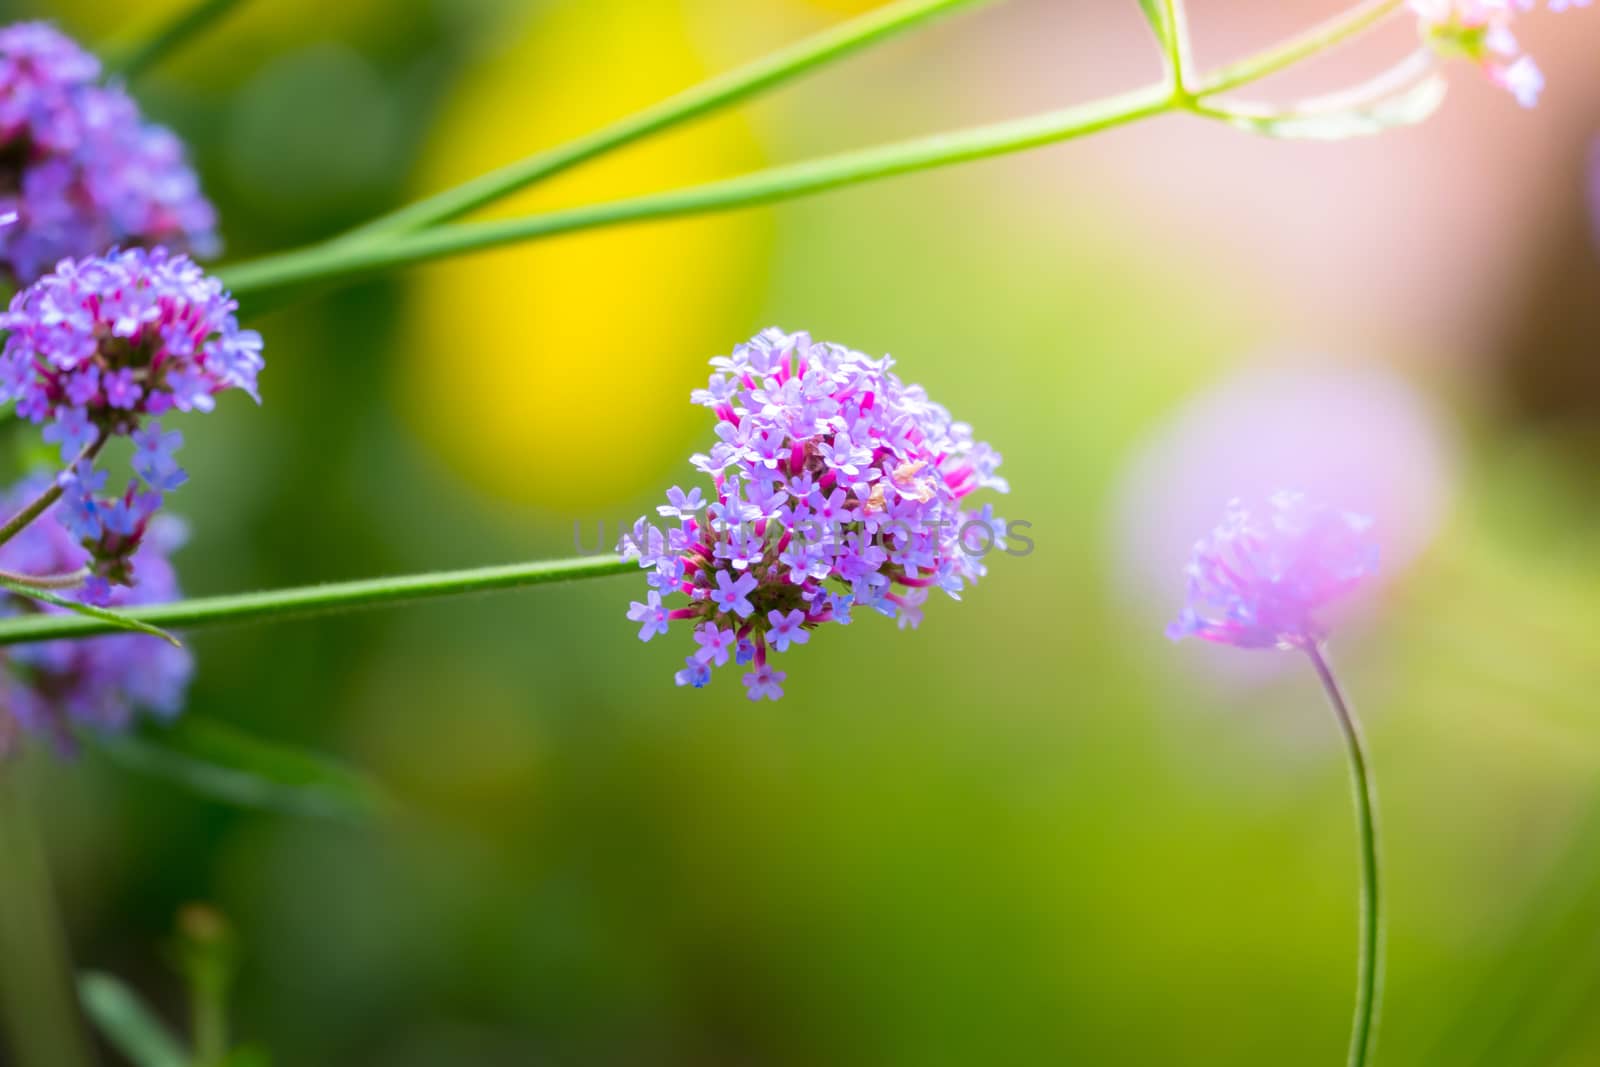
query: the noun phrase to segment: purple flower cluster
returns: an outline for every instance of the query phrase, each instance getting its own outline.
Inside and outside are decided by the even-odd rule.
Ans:
[[[119,245],[167,246],[209,256],[217,250],[215,210],[203,196],[180,141],[166,129],[144,121],[137,106],[120,87],[99,85],[100,62],[52,27],[43,23],[23,23],[0,28],[0,217],[12,220],[0,228],[0,269],[16,284],[28,284],[63,258],[97,254]]]
[[[1379,554],[1370,519],[1315,503],[1302,494],[1285,492],[1274,495],[1263,512],[1251,512],[1238,500],[1231,502],[1222,524],[1196,545],[1188,569],[1187,606],[1166,631],[1173,641],[1189,636],[1243,648],[1301,648],[1313,645],[1327,636],[1320,612],[1345,596],[1377,570]]]
[[[173,455],[182,442],[182,433],[165,431],[154,418],[172,411],[211,411],[218,392],[237,387],[259,401],[256,379],[263,365],[261,335],[238,327],[235,303],[223,287],[186,257],[158,250],[131,249],[92,259],[65,262],[15,297],[0,319],[0,328],[10,332],[0,356],[0,402],[15,401],[17,413],[44,427],[44,440],[58,446],[65,470],[59,481],[66,493],[58,519],[93,556],[97,580],[90,593],[103,598],[111,583],[126,584],[129,564],[163,495],[187,479]],[[136,448],[131,463],[137,477],[120,494],[101,496],[108,473],[94,466],[100,449],[111,436],[130,435]]]
[[[119,634],[82,640],[64,640],[12,646],[0,663],[0,738],[10,729],[8,715],[25,730],[70,747],[72,726],[111,730],[126,728],[139,708],[167,718],[178,712],[193,669],[191,654],[156,637],[139,634]],[[118,589],[109,596],[110,605],[118,608],[173,600],[180,596],[176,576],[168,557],[184,540],[183,524],[165,515],[155,520],[127,564],[139,574],[137,588]],[[37,575],[68,574],[90,565],[89,554],[56,522],[35,522],[0,547],[0,570]],[[59,613],[65,610],[11,594],[0,595],[0,614]],[[49,484],[37,479],[18,485],[0,503],[0,510],[10,516]],[[81,597],[81,593],[65,592],[67,597]]]
[[[678,685],[705,686],[714,667],[733,663],[752,668],[742,676],[750,699],[779,699],[786,676],[769,662],[769,655],[809,641],[811,631],[826,622],[849,624],[855,608],[868,608],[915,627],[930,589],[941,588],[953,597],[985,572],[980,556],[1003,542],[1006,525],[988,509],[963,511],[960,502],[978,488],[1008,489],[995,472],[1002,458],[915,385],[905,385],[889,370],[893,362],[771,328],[712,363],[715,373],[691,398],[717,415],[716,445],[690,462],[712,481],[713,498],[674,486],[657,513],[672,522],[663,529],[641,517],[618,549],[651,571],[646,602],[633,602],[627,617],[640,624],[642,641],[666,632],[671,621],[689,621],[698,647],[675,677]],[[686,607],[668,608],[662,598],[678,593],[688,596]]]

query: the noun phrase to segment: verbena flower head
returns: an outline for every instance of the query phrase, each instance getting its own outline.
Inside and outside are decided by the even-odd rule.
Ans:
[[[1493,82],[1509,91],[1525,107],[1534,107],[1545,84],[1543,74],[1532,58],[1523,53],[1512,30],[1515,15],[1540,8],[1539,0],[1408,0],[1409,7],[1419,17],[1422,34],[1426,42],[1441,54],[1466,58],[1478,63]],[[1588,6],[1592,0],[1548,0],[1546,7],[1553,12]]]
[[[223,287],[186,257],[157,250],[134,249],[62,264],[14,298],[0,325],[9,335],[0,354],[0,402],[15,401],[17,413],[44,427],[44,439],[59,447],[66,493],[59,519],[94,556],[97,574],[111,582],[122,582],[124,566],[163,496],[187,479],[174,454],[183,441],[181,433],[164,429],[158,418],[173,411],[212,410],[216,393],[238,388],[259,401],[257,378],[263,365],[260,334],[238,327],[235,303]],[[100,496],[107,473],[94,467],[100,445],[113,436],[130,436],[135,446],[131,464],[137,478],[115,496]]]
[[[1310,646],[1326,637],[1322,611],[1348,594],[1378,569],[1378,545],[1371,535],[1372,520],[1311,501],[1301,493],[1276,493],[1264,509],[1252,512],[1237,500],[1230,503],[1222,524],[1196,544],[1188,569],[1186,606],[1166,632],[1173,641],[1190,636],[1243,648],[1294,648]]]
[[[118,634],[81,640],[44,642],[9,647],[0,660],[0,736],[16,726],[70,749],[73,727],[119,731],[128,726],[140,709],[168,718],[178,713],[194,667],[190,653],[155,637],[138,634]],[[127,563],[138,575],[137,587],[112,590],[104,599],[115,608],[169,601],[179,596],[178,582],[168,557],[184,542],[184,527],[178,520],[164,516],[154,521]],[[40,521],[29,526],[0,548],[0,569],[32,575],[68,574],[90,564],[90,554],[57,522]],[[0,595],[0,614],[60,613],[66,610],[7,593]],[[9,516],[49,483],[35,478],[16,487],[0,501],[0,511]],[[82,589],[59,594],[85,601]]]
[[[1003,543],[1006,523],[984,510],[964,511],[962,502],[977,489],[1008,490],[996,471],[1002,458],[916,386],[903,384],[889,369],[894,362],[771,328],[712,363],[716,373],[691,399],[716,414],[716,445],[690,462],[711,480],[711,497],[674,487],[657,511],[668,523],[664,529],[641,517],[618,548],[649,571],[650,593],[627,612],[645,641],[667,631],[670,621],[688,622],[697,647],[675,679],[679,685],[708,685],[714,666],[751,667],[741,675],[751,700],[780,698],[786,674],[771,666],[768,656],[808,642],[812,631],[827,623],[848,624],[855,609],[872,609],[914,628],[930,590],[940,588],[953,597],[985,572],[980,556]],[[687,596],[687,606],[671,608],[663,597]]]
[[[168,246],[206,255],[216,251],[216,212],[203,196],[180,142],[166,129],[144,122],[137,106],[121,88],[99,85],[100,62],[46,23],[24,23],[0,28],[0,218],[15,215],[13,223],[0,228],[0,271],[17,284],[28,284],[62,258],[97,254],[117,245]]]

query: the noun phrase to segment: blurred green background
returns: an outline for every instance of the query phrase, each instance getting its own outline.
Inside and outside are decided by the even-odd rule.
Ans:
[[[1498,1067],[1600,1064],[1600,271],[1584,210],[1584,164],[1600,113],[1592,56],[1600,15],[1528,22],[1552,89],[1531,114],[1461,70],[1444,113],[1424,127],[1342,146],[1271,143],[1177,118],[1040,153],[752,212],[581,236],[411,271],[267,314],[266,402],[187,421],[185,589],[200,594],[572,554],[684,481],[711,428],[687,399],[715,356],[769,323],[885,353],[1006,455],[1004,515],[1034,524],[1035,553],[1003,559],[962,603],[934,602],[919,632],[866,618],[787,656],[788,697],[755,707],[728,675],[703,692],[672,687],[686,635],[641,646],[623,615],[643,581],[614,579],[375,614],[198,634],[193,710],[366,767],[401,799],[403,814],[376,829],[226,809],[91,757],[34,771],[77,961],[125,977],[177,1021],[183,996],[161,952],[182,903],[207,899],[234,919],[245,947],[236,1025],[284,1065],[627,1064],[729,1065],[1333,1064],[1344,1055],[1355,968],[1355,846],[1342,751],[1310,674],[1291,661],[1169,646],[1160,627],[1181,596],[1181,554],[1233,489],[1306,463],[1397,529],[1396,565],[1335,646],[1372,735],[1385,819],[1390,959],[1379,1063]],[[831,0],[256,0],[135,87],[145,107],[191,143],[234,259],[300,244],[616,116],[872,5]],[[899,41],[738,111],[565,176],[502,212],[605,199],[1044,107],[1153,80],[1159,69],[1132,0],[1011,0]],[[1200,59],[1218,63],[1339,9],[1338,3],[1194,2]],[[4,16],[47,15],[92,46],[135,40],[179,4],[7,0]],[[1405,27],[1282,83],[1333,87],[1407,46]],[[1353,376],[1374,386],[1318,423],[1320,384]],[[1242,381],[1262,412],[1214,409]]]

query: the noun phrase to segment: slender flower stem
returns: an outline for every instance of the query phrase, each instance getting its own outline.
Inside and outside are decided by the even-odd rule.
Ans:
[[[22,574],[0,569],[0,583],[9,583],[41,590],[59,590],[75,588],[83,583],[91,573],[87,567],[73,572],[39,576]]]
[[[18,762],[0,762],[0,1015],[6,1028],[7,1045],[18,1067],[91,1067],[94,1062],[83,1028],[59,916],[54,903],[44,853],[30,815],[21,782],[17,781]]]
[[[186,43],[192,37],[218,20],[239,4],[242,0],[198,0],[193,5],[175,16],[151,37],[116,60],[107,64],[109,72],[130,80],[137,77]]]
[[[361,239],[384,233],[409,231],[456,218],[601,155],[750,98],[939,17],[994,0],[900,0],[857,17],[734,70],[715,77],[591,133],[480,176],[368,222],[347,234],[343,240]]]
[[[0,545],[4,545],[34,521],[62,496],[64,488],[59,480],[52,480],[50,486],[0,526]],[[72,467],[85,460],[93,460],[105,445],[107,438],[103,431],[94,441],[83,449],[73,462]]]
[[[1192,63],[1190,37],[1184,0],[1162,0],[1167,31],[1164,43],[1169,72],[1173,80],[1173,94],[1182,101],[1190,98],[1189,79]]]
[[[873,180],[1007,154],[1080,137],[1173,110],[1174,104],[1168,86],[1161,85],[1060,111],[828,157],[674,191],[510,220],[442,226],[380,242],[320,245],[226,268],[218,274],[235,295],[255,294],[294,285],[360,275],[489,248],[633,222],[711,213],[787,200]]]
[[[569,559],[329,584],[256,593],[193,599],[129,609],[125,617],[147,624],[182,629],[266,619],[301,617],[498,590],[625,574],[637,569],[638,564],[613,555]],[[122,630],[115,621],[79,615],[37,614],[0,620],[0,646],[44,640],[90,637]]]
[[[1202,98],[1242,86],[1287,68],[1356,37],[1379,24],[1403,8],[1406,0],[1368,0],[1356,7],[1280,44],[1214,73],[1192,89],[1196,97]]]
[[[1348,1061],[1349,1067],[1367,1067],[1375,1048],[1383,965],[1376,790],[1360,726],[1321,649],[1314,644],[1305,648],[1340,725],[1348,749],[1358,825],[1362,873],[1360,943],[1356,1005]]]

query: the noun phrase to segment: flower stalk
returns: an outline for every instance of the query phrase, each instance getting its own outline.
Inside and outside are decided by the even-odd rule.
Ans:
[[[355,277],[453,256],[572,233],[646,221],[713,213],[794,199],[865,182],[998,156],[1081,137],[1174,110],[1169,87],[1161,85],[1050,113],[768,169],[734,178],[672,191],[507,220],[441,226],[370,243],[328,243],[223,268],[217,273],[236,297],[254,296],[289,287]]]
[[[65,489],[64,483],[59,479],[53,479],[50,484],[15,514],[8,518],[0,528],[0,545],[4,545],[30,525],[61,498]],[[101,433],[78,454],[71,467],[76,468],[79,463],[95,460],[106,443],[108,435]]]
[[[593,132],[482,175],[370,221],[351,231],[343,240],[355,241],[414,230],[455,219],[595,158],[748,99],[933,20],[994,0],[898,0],[702,83]]]
[[[1380,900],[1380,868],[1375,785],[1360,725],[1318,644],[1309,644],[1305,649],[1332,708],[1347,746],[1357,818],[1361,870],[1360,933],[1356,1005],[1348,1061],[1349,1067],[1367,1067],[1375,1047],[1383,963]]]
[[[336,583],[256,593],[191,599],[131,608],[120,614],[121,621],[76,614],[36,614],[0,620],[0,646],[39,641],[97,636],[125,629],[127,619],[148,625],[181,629],[273,619],[297,618],[506,589],[625,574],[635,570],[637,565],[612,555]]]

